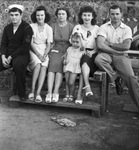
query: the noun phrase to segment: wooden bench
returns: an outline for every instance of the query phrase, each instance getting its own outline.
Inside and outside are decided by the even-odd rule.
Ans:
[[[138,75],[139,71],[139,51],[135,50],[137,51],[133,50],[130,50],[126,52],[128,53],[128,54],[132,64],[133,69],[135,73],[135,75]]]
[[[63,98],[61,94],[60,95],[60,101],[59,99],[58,103],[51,103],[49,104],[45,102],[39,103],[39,105],[55,106],[62,107],[72,108],[83,109],[92,110],[92,116],[94,111],[97,117],[99,117],[105,114],[107,108],[109,93],[109,86],[107,73],[103,71],[96,71],[94,75],[94,77],[89,79],[90,81],[91,86],[93,89],[96,88],[98,93],[97,98],[94,100],[86,100],[84,96],[84,99],[83,104],[79,105],[78,105],[73,102],[63,102],[62,100]],[[18,100],[12,97],[10,97],[9,102],[11,107],[16,107],[21,103],[37,104],[38,106],[38,103],[36,103],[27,99],[27,101],[21,102]],[[42,94],[43,101],[45,98],[46,90],[46,89],[43,89],[41,94]],[[27,82],[31,81],[31,80],[30,76],[29,79],[27,76]],[[15,92],[14,83],[12,89],[14,89],[14,90],[13,94]],[[30,91],[27,91],[27,95],[29,92]],[[16,81],[12,82],[15,83],[15,82]],[[63,86],[65,86],[64,84]],[[14,81],[14,78],[13,79]]]
[[[94,111],[99,118],[102,115],[104,115],[107,109],[108,104],[109,92],[109,86],[107,73],[103,71],[96,71],[94,75],[94,77],[89,79],[90,81],[91,86],[93,91],[94,91],[94,87],[97,88],[99,94],[94,103],[94,100],[90,101],[86,101],[85,97],[82,105],[77,105],[73,102],[64,102],[62,101],[62,97],[60,94],[60,100],[59,102],[55,104],[55,103],[48,104],[44,102],[43,101],[40,105],[54,106],[63,107],[71,108],[86,109],[91,110],[93,113]],[[131,60],[133,68],[134,71],[137,76],[139,75],[139,51],[136,51],[130,50],[126,53],[128,53],[129,57]],[[23,102],[16,101],[16,99],[12,99],[12,96],[9,101],[11,107],[19,106],[18,105]],[[14,80],[14,74],[13,76],[13,81],[9,84],[13,84],[10,87],[15,90],[14,85],[15,81]],[[37,105],[39,104],[28,100],[22,103],[38,104]],[[27,80],[28,87],[30,86],[31,88],[31,84],[29,84],[29,80],[31,83],[31,79],[30,76]],[[44,90],[42,91],[43,99],[46,98],[44,97],[46,93],[46,88],[44,92]],[[30,91],[27,91],[27,95],[28,93]],[[11,75],[13,74],[12,72]],[[65,86],[64,84],[63,86]]]

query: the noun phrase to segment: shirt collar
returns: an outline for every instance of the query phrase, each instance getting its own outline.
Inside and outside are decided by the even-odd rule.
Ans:
[[[125,28],[125,26],[123,22],[122,21],[119,27],[121,28]],[[107,24],[112,26],[111,22],[110,20]]]

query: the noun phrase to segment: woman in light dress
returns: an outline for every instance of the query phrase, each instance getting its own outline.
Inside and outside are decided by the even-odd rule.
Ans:
[[[50,16],[46,10],[47,9],[43,6],[38,6],[34,12],[32,13],[31,18],[33,23],[31,25],[32,28],[34,33],[33,36],[31,44],[30,57],[29,69],[32,71],[33,71],[32,78],[32,82],[31,91],[28,97],[31,100],[35,100],[35,102],[42,102],[41,91],[45,78],[49,60],[48,54],[50,50],[51,44],[53,41],[53,37],[52,28],[46,23],[50,20]],[[35,88],[37,82],[37,89],[35,94]]]

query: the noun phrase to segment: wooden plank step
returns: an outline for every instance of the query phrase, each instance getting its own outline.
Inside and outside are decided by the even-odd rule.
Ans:
[[[22,102],[23,101],[19,101],[18,97],[16,100],[16,98],[12,96],[13,97],[10,97],[9,101],[12,102],[17,102],[24,103],[33,104],[42,105],[55,106],[66,107],[70,108],[74,108],[85,109],[92,110],[96,111],[99,110],[101,105],[98,103],[90,101],[84,101],[83,104],[79,105],[75,104],[73,100],[73,102],[63,102],[61,98],[57,103],[50,103],[50,104],[45,102],[44,99],[42,103],[37,103],[33,101],[30,101],[28,98],[27,100]]]

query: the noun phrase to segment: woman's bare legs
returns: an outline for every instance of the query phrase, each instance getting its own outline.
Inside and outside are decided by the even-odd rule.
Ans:
[[[52,94],[54,83],[55,77],[55,73],[53,72],[48,72],[47,85],[48,83],[48,93],[51,93]]]
[[[43,66],[40,68],[40,71],[38,79],[38,86],[37,90],[36,95],[40,95],[41,90],[44,83],[44,79],[45,81],[47,67]]]
[[[61,73],[57,72],[55,78],[55,84],[53,93],[58,94],[59,94],[59,89],[61,85],[63,79],[63,75]]]
[[[35,91],[35,87],[37,80],[39,76],[41,66],[39,65],[41,64],[37,64],[34,69],[33,71],[32,80],[31,93],[34,93]]]
[[[89,67],[87,64],[88,63],[84,63],[82,66],[82,72],[85,85],[85,89],[86,93],[91,92],[92,92],[91,89],[89,81],[90,68]]]
[[[83,82],[83,77],[81,72],[79,79],[79,86],[77,94],[77,100],[81,100],[82,98],[82,94]]]

